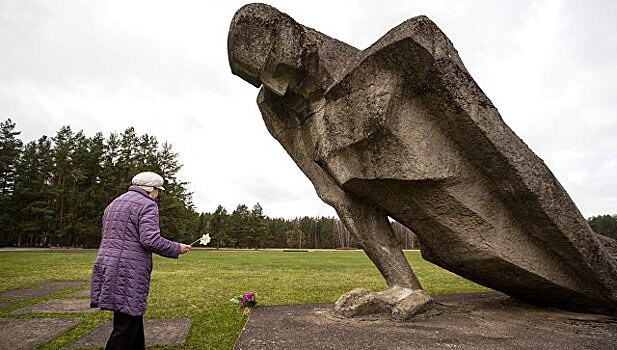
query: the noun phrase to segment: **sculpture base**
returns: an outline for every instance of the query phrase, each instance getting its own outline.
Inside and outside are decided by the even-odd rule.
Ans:
[[[440,314],[405,322],[392,321],[389,315],[383,317],[371,316],[351,318],[335,317],[333,304],[280,305],[254,308],[234,348],[238,350],[316,349],[431,349],[435,348],[480,349],[523,349],[546,348],[548,343],[552,349],[613,349],[617,341],[617,318],[599,315],[568,312],[554,309],[539,308],[520,303],[500,293],[491,293],[435,296],[432,309],[438,310]]]
[[[335,304],[334,310],[336,315],[343,317],[351,317],[381,315],[386,316],[390,315],[393,320],[404,321],[425,313],[430,310],[432,302],[431,298],[427,293],[422,290],[414,290],[398,287],[394,287],[383,291],[375,293],[363,288],[357,288],[341,296]]]

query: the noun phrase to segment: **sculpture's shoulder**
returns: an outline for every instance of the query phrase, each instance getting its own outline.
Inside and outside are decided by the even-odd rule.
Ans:
[[[455,65],[457,70],[467,71],[454,46],[450,40],[432,20],[426,16],[422,15],[408,19],[389,31],[370,46],[362,51],[348,62],[344,71],[341,75],[340,82],[350,79],[354,74],[364,66],[377,67],[389,66],[396,69],[402,73],[405,72],[405,63],[416,69],[420,66],[416,64],[419,60],[446,61],[448,65]],[[332,87],[336,89],[336,84]]]
[[[410,41],[422,47],[436,59],[441,59],[446,58],[450,60],[454,58],[460,60],[458,53],[449,39],[434,22],[427,17],[422,15],[408,19],[389,31],[368,48],[364,50],[364,56],[369,56],[388,48],[394,48],[402,43]]]

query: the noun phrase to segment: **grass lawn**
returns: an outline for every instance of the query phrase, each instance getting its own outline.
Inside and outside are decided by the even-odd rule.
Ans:
[[[191,318],[193,322],[184,349],[231,349],[245,321],[235,305],[228,300],[248,290],[256,292],[259,305],[311,303],[333,303],[339,295],[356,287],[364,287],[375,290],[385,289],[385,283],[378,271],[362,251],[299,252],[194,250],[178,259],[168,259],[155,256],[146,318]],[[76,252],[0,252],[0,290],[26,288],[41,282],[74,280],[89,281],[91,268],[95,255],[93,251]],[[405,254],[429,295],[479,292],[488,290],[423,260],[417,250]],[[84,321],[42,346],[41,349],[57,349],[90,330],[106,319],[111,319],[111,312],[100,312],[93,314],[79,315]],[[49,314],[9,315],[15,309],[70,293],[81,288],[72,288],[49,297],[30,300],[0,311],[0,318],[11,317],[49,317]],[[56,314],[52,317],[75,317],[75,314]]]

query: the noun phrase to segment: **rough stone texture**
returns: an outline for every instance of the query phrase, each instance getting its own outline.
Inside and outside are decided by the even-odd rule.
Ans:
[[[184,344],[190,328],[192,319],[144,319],[144,329],[147,346],[171,346]],[[74,349],[97,348],[105,347],[107,341],[112,330],[112,326],[111,321],[105,321],[97,327],[68,345],[66,349]]]
[[[5,318],[0,320],[0,349],[24,350],[29,349],[34,349],[39,345],[53,338],[81,321],[81,319],[57,319],[45,318],[23,319],[9,319]]]
[[[79,299],[55,299],[40,303],[28,306],[24,308],[13,311],[11,314],[38,313],[93,313],[99,310],[95,308],[90,308],[89,304],[89,300]]]
[[[355,289],[341,296],[335,305],[336,310],[342,315],[347,317],[368,315],[375,314],[391,313],[391,306],[385,301],[377,297],[376,293],[369,293],[361,295],[355,295]],[[352,296],[348,295],[352,293]]]
[[[7,290],[0,293],[0,298],[17,299],[30,299],[34,298],[45,297],[53,294],[58,292],[57,290],[43,289],[18,289],[14,290]]]
[[[491,350],[498,349],[583,349],[606,350],[613,349],[617,341],[617,318],[593,314],[572,313],[555,309],[538,308],[521,303],[500,293],[448,296],[438,296],[434,298],[436,314],[431,317],[416,319],[412,322],[398,322],[379,317],[355,318],[341,318],[334,316],[333,306],[324,304],[293,305],[257,307],[252,310],[248,321],[234,346],[234,350],[274,350],[285,349],[308,350],[335,349],[387,349],[392,350],[457,349]]]
[[[595,237],[610,255],[617,259],[617,240],[611,238],[600,234],[595,234]]]
[[[348,317],[383,314],[390,315],[395,319],[403,321],[428,310],[432,301],[429,295],[420,289],[414,290],[406,288],[396,287],[392,287],[387,290],[375,293],[363,288],[358,288],[342,295],[335,303],[335,311],[340,315]]]
[[[340,296],[335,303],[335,308],[343,309],[351,306],[354,302],[354,300],[364,297],[373,293],[369,289],[363,288],[356,288]]]
[[[408,297],[406,297],[399,302],[395,304],[393,304],[391,312],[392,316],[395,320],[404,321],[409,319],[413,316],[419,315],[423,315],[423,312],[428,311],[432,305],[432,300],[428,294],[422,290],[416,290]]]
[[[267,5],[249,4],[238,10],[231,22],[228,39],[228,54],[232,72],[260,89],[257,101],[266,126],[311,181],[321,199],[333,206],[349,231],[356,237],[391,287],[422,289],[393,235],[388,216],[414,231],[420,239],[424,258],[459,275],[527,302],[589,312],[617,313],[617,262],[599,242],[571,199],[547,167],[503,121],[497,110],[468,73],[451,42],[431,20],[423,16],[409,19],[390,31],[367,49],[359,50],[297,23],[290,17]]]

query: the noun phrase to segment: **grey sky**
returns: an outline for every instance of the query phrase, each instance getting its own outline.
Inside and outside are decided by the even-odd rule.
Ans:
[[[298,215],[334,215],[334,211],[319,201],[310,183],[264,128],[255,100],[258,90],[231,74],[227,64],[226,39],[229,21],[244,1],[63,1],[0,0],[0,119],[13,118],[26,142],[44,134],[52,136],[63,124],[92,135],[96,132],[120,132],[132,125],[140,135],[146,133],[171,143],[184,165],[179,178],[189,182],[199,211],[213,211],[219,203],[232,211],[240,202],[251,206],[259,200],[267,215],[291,217]],[[470,73],[497,107],[506,122],[552,170],[586,217],[617,212],[617,1],[438,1],[380,1],[274,1],[268,2],[301,23],[363,50],[393,27],[408,18],[422,14],[429,16],[452,40]]]

